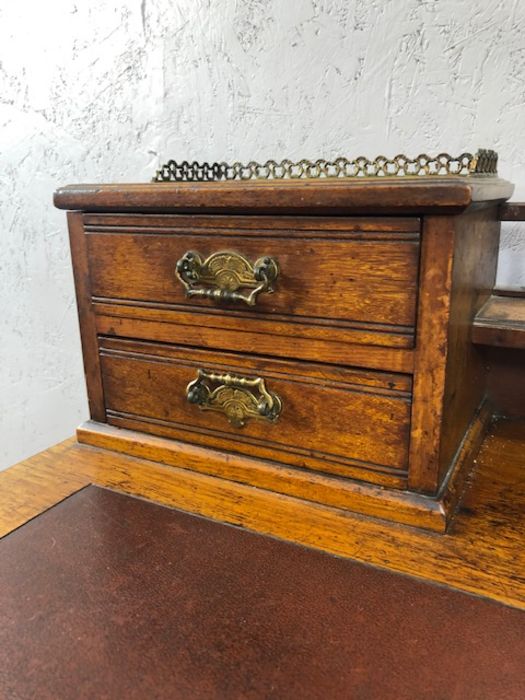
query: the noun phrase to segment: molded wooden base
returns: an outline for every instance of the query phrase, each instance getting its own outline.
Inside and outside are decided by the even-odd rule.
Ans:
[[[446,534],[390,523],[237,483],[232,481],[80,444],[72,438],[0,473],[0,537],[8,533],[88,484],[96,484],[185,511],[373,565],[494,599],[505,604],[525,609],[525,478],[525,420],[502,420],[492,425],[483,443],[465,488],[464,496]]]
[[[411,492],[385,488],[363,482],[321,475],[304,470],[298,470],[272,462],[206,448],[120,428],[89,420],[77,430],[78,442],[122,453],[252,486],[262,490],[284,494],[315,503],[382,519],[444,533],[455,511],[463,493],[465,482],[491,418],[491,412],[487,404],[483,404],[460,447],[443,488],[436,498]]]

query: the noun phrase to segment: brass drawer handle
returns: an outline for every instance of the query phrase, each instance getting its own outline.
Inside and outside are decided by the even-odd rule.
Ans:
[[[243,302],[250,306],[254,306],[260,293],[272,293],[274,289],[273,284],[279,275],[279,268],[276,260],[268,256],[260,258],[252,265],[246,258],[235,252],[222,251],[214,253],[204,260],[198,252],[188,250],[176,264],[176,275],[184,286],[188,297],[198,296],[221,301]],[[246,292],[238,291],[244,288],[252,291]]]
[[[229,374],[218,374],[198,368],[198,377],[188,384],[186,391],[187,400],[191,403],[196,404],[203,410],[212,410],[224,413],[232,425],[236,427],[242,427],[249,418],[263,419],[272,422],[276,421],[282,409],[281,398],[266,388],[265,381],[261,377],[252,378],[237,376]]]

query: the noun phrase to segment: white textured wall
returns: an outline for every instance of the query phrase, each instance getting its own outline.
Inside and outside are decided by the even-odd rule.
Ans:
[[[219,0],[0,0],[0,423],[0,467],[8,465],[69,435],[87,413],[64,213],[52,209],[52,191],[58,186],[81,181],[148,181],[159,163],[171,157],[213,160],[320,157],[449,151],[456,153],[482,146],[499,150],[501,174],[517,183],[516,198],[525,199],[525,2],[519,0]],[[523,226],[505,227],[499,273],[500,283],[525,285],[525,249]]]

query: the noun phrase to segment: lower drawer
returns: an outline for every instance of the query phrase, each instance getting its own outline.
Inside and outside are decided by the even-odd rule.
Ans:
[[[411,391],[411,377],[406,375],[335,367],[192,349],[169,345],[108,338],[101,338],[100,343],[101,366],[108,423],[202,445],[273,460],[295,466],[400,487],[405,485],[408,455]]]

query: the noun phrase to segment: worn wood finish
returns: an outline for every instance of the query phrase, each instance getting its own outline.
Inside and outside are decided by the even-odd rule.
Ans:
[[[418,325],[416,344],[409,485],[415,490],[431,494],[436,492],[444,482],[448,470],[454,467],[458,449],[474,416],[483,402],[486,391],[486,374],[482,354],[471,344],[471,325],[474,317],[489,295],[495,280],[499,239],[499,229],[496,206],[486,206],[473,209],[459,217],[425,217],[424,222]]]
[[[484,355],[488,371],[488,392],[495,407],[498,415],[513,417],[525,417],[525,351],[521,349],[497,347],[483,347]]]
[[[436,493],[438,486],[439,457],[447,349],[447,334],[452,284],[452,269],[455,238],[454,220],[450,217],[426,217],[423,226],[423,238],[421,258],[421,276],[417,328],[410,452],[409,486],[416,491],[432,494]]]
[[[80,445],[71,440],[0,473],[0,532],[4,535],[84,485],[94,483],[278,537],[494,599],[525,610],[525,552],[523,545],[525,534],[525,482],[523,478],[525,446],[525,421],[501,421],[485,440],[468,483],[461,507],[446,535],[439,535],[352,514],[233,482],[112,452]]]
[[[310,453],[308,460],[309,470],[295,470],[255,457],[255,453],[270,460],[276,455],[274,450],[258,447],[256,452],[252,447],[247,455],[232,454],[232,439],[220,439],[215,435],[211,440],[214,449],[206,448],[206,437],[200,439],[202,447],[191,445],[195,440],[181,430],[176,431],[158,421],[153,427],[146,422],[109,413],[112,426],[89,421],[78,429],[77,436],[80,443],[114,450],[135,456],[220,477],[365,515],[379,517],[403,524],[429,529],[441,533],[445,532],[463,494],[465,484],[492,415],[492,406],[486,402],[473,420],[458,452],[453,469],[441,488],[437,498],[392,489],[406,486],[405,482],[380,472],[364,471],[349,465],[345,466],[345,476],[368,481],[353,481],[314,473],[311,468],[328,471],[327,458],[316,463]],[[145,435],[149,431],[169,439]]]
[[[497,218],[497,208],[492,205],[465,214],[455,219],[455,243],[450,311],[448,323],[447,357],[443,403],[443,421],[440,445],[438,477],[439,483],[444,479],[470,422],[483,401],[487,391],[486,367],[479,349],[473,346],[471,340],[472,322],[477,312],[488,297],[496,279],[500,227]]]
[[[182,326],[192,325],[198,318],[200,327],[207,329],[224,330],[242,335],[247,330],[252,335],[268,335],[291,340],[297,339],[329,341],[336,344],[359,345],[404,348],[411,348],[414,343],[414,333],[411,327],[394,327],[387,324],[380,324],[352,321],[350,326],[343,321],[324,318],[307,319],[301,322],[301,318],[274,314],[268,315],[254,310],[248,314],[225,304],[216,308],[196,308],[189,310],[174,305],[137,301],[108,300],[98,297],[94,297],[94,311],[98,315],[158,322]],[[184,336],[181,332],[179,340],[184,343]],[[173,329],[175,341],[177,330]]]
[[[470,323],[493,285],[497,251],[499,202],[510,194],[513,187],[497,178],[450,178],[390,180],[291,182],[159,183],[141,186],[81,186],[60,191],[55,198],[59,206],[81,206],[91,285],[79,292],[90,294],[87,353],[99,353],[107,421],[116,427],[172,439],[176,452],[184,442],[203,447],[210,462],[216,449],[258,460],[256,479],[271,482],[275,465],[295,470],[294,489],[306,488],[310,472],[335,480],[356,479],[355,509],[363,511],[357,492],[364,487],[368,514],[370,498],[376,497],[378,514],[385,512],[374,487],[397,489],[413,524],[443,529],[454,509],[489,417],[483,354],[471,344]],[[264,255],[277,258],[281,272],[274,294],[262,294],[255,306],[187,298],[173,271],[177,261],[190,249],[206,257],[222,249],[238,252],[252,261]],[[240,374],[261,375],[284,400],[285,409],[276,425],[254,420],[240,431],[232,429],[222,416],[185,403],[184,389],[202,363]],[[394,375],[393,384],[371,387],[363,377]],[[101,396],[100,387],[88,376],[89,395]],[[100,421],[90,427],[90,440],[105,429]],[[344,498],[345,508],[352,508],[349,488]],[[133,452],[130,440],[120,443]],[[428,518],[418,513],[426,505]],[[272,488],[285,488],[278,479]]]
[[[85,376],[88,390],[88,399],[91,418],[95,420],[104,421],[106,417],[95,324],[95,318],[91,296],[91,288],[88,257],[86,247],[86,239],[84,234],[81,214],[77,212],[68,212],[68,223],[78,312],[79,318]]]
[[[476,344],[510,348],[525,349],[525,296],[520,295],[513,296],[496,294],[490,296],[475,317],[472,329],[472,341]]]
[[[525,221],[525,203],[521,202],[506,202],[500,205],[499,212],[499,219],[502,221]]]
[[[193,444],[146,434],[139,423],[134,427],[133,421],[129,421],[128,430],[87,420],[77,431],[77,439],[83,444],[110,450],[176,467],[226,479],[272,492],[296,497],[321,505],[329,505],[342,510],[369,516],[380,517],[393,521],[442,533],[446,530],[450,513],[444,507],[441,501],[414,494],[404,493],[396,489],[362,481],[335,478],[312,470],[300,471],[281,464],[231,452],[229,443],[225,441],[224,450],[218,449],[216,445],[211,449]]]
[[[129,232],[142,233],[144,228],[153,229],[158,233],[171,233],[199,229],[205,234],[234,235],[236,231],[242,230],[242,235],[257,237],[263,234],[270,234],[276,230],[286,231],[286,236],[291,239],[318,238],[320,230],[325,233],[329,232],[335,237],[351,233],[366,238],[366,234],[388,233],[390,238],[397,232],[404,238],[406,233],[420,233],[420,220],[416,217],[389,216],[343,217],[302,215],[298,216],[282,215],[263,216],[259,217],[243,215],[222,216],[201,214],[148,214],[147,218],[143,214],[123,213],[104,214],[87,212],[83,217],[86,232],[119,232],[124,227]]]
[[[162,426],[178,439],[192,431],[191,442],[213,446],[217,442],[229,441],[229,450],[258,456],[273,454],[273,459],[346,476],[345,465],[386,473],[396,470],[406,471],[407,463],[410,402],[410,381],[404,376],[325,367],[321,373],[317,367],[299,363],[287,363],[171,346],[108,339],[101,342],[101,367],[109,422],[123,425],[122,419],[130,418],[142,422],[144,431],[154,433]],[[241,428],[232,426],[223,413],[204,411],[186,400],[186,386],[197,377],[198,369],[246,377],[263,377],[268,388],[282,398],[283,410],[276,422],[251,419]]]
[[[281,213],[322,214],[332,215],[377,214],[459,213],[474,202],[491,199],[504,200],[510,197],[514,189],[511,184],[498,178],[475,177],[409,178],[320,179],[316,180],[243,181],[210,183],[204,182],[188,182],[100,185],[75,185],[62,188],[55,193],[54,201],[57,208],[101,212],[199,212]]]
[[[339,334],[339,339],[331,339],[324,329],[317,327],[313,333],[306,328],[303,335],[274,335],[256,330],[228,328],[228,322],[222,327],[207,326],[208,316],[199,314],[187,318],[162,310],[110,305],[97,303],[96,327],[98,334],[103,335],[180,344],[212,349],[222,348],[231,351],[329,363],[340,365],[343,359],[345,365],[396,372],[410,373],[413,368],[413,351],[408,348],[390,348],[364,342],[369,333],[352,332],[352,342],[346,342],[340,338],[349,339],[346,331]],[[302,333],[301,328],[295,329],[295,333]],[[377,333],[372,340],[377,343]],[[217,325],[217,320],[213,319],[212,323]]]
[[[250,327],[251,321],[261,317],[267,321],[279,314],[287,322],[288,334],[293,334],[293,323],[314,326],[333,321],[332,334],[336,339],[340,326],[351,328],[353,323],[388,324],[389,335],[410,333],[415,321],[415,305],[419,249],[417,233],[407,233],[405,238],[380,232],[354,233],[340,230],[334,238],[319,225],[318,237],[298,238],[285,228],[260,230],[257,237],[246,235],[242,229],[232,229],[228,236],[195,226],[184,229],[174,221],[172,230],[158,232],[145,215],[139,232],[128,229],[125,223],[110,233],[91,232],[86,236],[91,272],[92,295],[108,300],[176,305],[183,311],[203,312],[210,308],[222,317],[238,328]],[[217,305],[214,301],[186,296],[184,287],[175,275],[176,262],[188,251],[197,251],[204,259],[219,251],[236,251],[252,262],[268,255],[279,263],[279,274],[273,294],[261,293],[253,309],[240,302]],[[275,323],[268,332],[278,333],[279,328]]]

